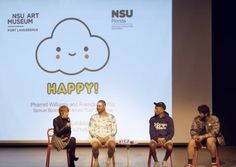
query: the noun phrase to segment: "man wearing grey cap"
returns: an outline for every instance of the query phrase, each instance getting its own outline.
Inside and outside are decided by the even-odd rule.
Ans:
[[[149,146],[150,150],[150,154],[151,154],[155,162],[154,163],[154,167],[159,167],[159,164],[156,153],[156,148],[165,148],[166,150],[166,152],[165,157],[164,157],[162,166],[164,167],[168,167],[167,161],[172,152],[173,148],[173,143],[172,138],[174,135],[174,125],[173,120],[165,110],[166,110],[166,105],[162,102],[157,102],[159,103],[154,102],[155,108],[154,110],[155,114],[154,116],[150,118],[149,123],[150,127],[149,128],[150,138],[151,140]]]

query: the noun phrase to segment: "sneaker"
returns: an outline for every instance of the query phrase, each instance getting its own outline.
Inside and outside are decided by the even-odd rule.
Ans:
[[[93,167],[100,167],[98,160],[99,159],[95,159],[94,162]]]
[[[108,158],[106,162],[106,167],[111,167],[111,158]]]
[[[76,161],[80,158],[75,156],[73,159],[75,161]]]
[[[154,167],[160,167],[159,162],[157,161],[154,162]]]
[[[162,164],[163,167],[168,167],[168,165],[167,161],[163,161]]]
[[[213,167],[217,167],[217,163],[213,162],[215,163],[211,163],[211,166]]]
[[[193,165],[191,164],[187,164],[183,167],[193,167]]]

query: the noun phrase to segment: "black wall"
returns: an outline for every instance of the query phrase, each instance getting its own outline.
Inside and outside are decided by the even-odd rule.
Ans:
[[[218,116],[221,122],[221,128],[226,140],[227,145],[236,145],[236,108],[235,110],[236,102],[236,93],[235,89],[236,85],[236,75],[235,73],[236,63],[235,59],[236,55],[236,37],[235,33],[236,29],[236,16],[235,14],[236,10],[236,6],[232,3],[235,1],[221,0],[212,0],[212,53],[213,91],[213,113]]]

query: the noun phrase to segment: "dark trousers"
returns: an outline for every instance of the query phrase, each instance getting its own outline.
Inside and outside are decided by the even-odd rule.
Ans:
[[[65,148],[69,153],[70,163],[70,167],[75,167],[74,160],[75,156],[76,142],[76,138],[75,137],[71,137],[69,142],[67,146]]]

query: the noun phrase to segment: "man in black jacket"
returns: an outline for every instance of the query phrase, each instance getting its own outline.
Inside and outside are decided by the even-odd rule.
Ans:
[[[71,125],[69,117],[68,118],[69,112],[69,108],[66,106],[64,105],[59,108],[59,116],[55,117],[53,121],[54,130],[54,134],[52,138],[52,143],[55,148],[59,151],[66,148],[69,153],[70,163],[70,167],[75,167],[74,161],[77,161],[78,159],[79,158],[75,156],[76,143],[76,139],[75,137],[71,137]]]

